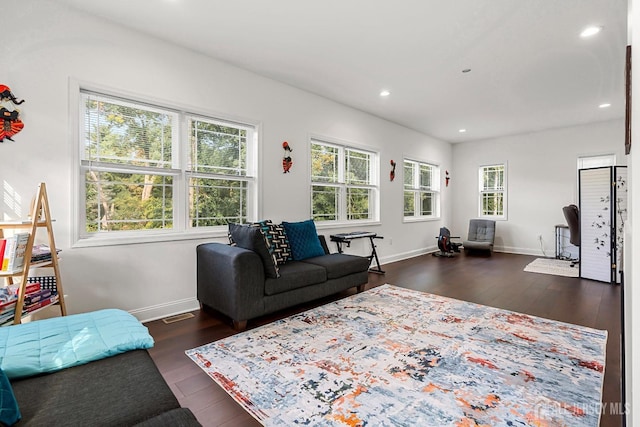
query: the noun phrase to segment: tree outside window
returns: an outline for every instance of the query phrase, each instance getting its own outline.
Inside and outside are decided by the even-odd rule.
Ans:
[[[480,201],[480,210],[479,215],[482,217],[506,218],[506,212],[505,195],[506,184],[505,165],[499,164],[497,165],[481,166],[479,169],[479,181],[480,187],[479,191]]]
[[[203,118],[183,112],[89,92],[81,92],[80,176],[82,197],[80,237],[117,232],[178,232],[201,227],[223,226],[230,222],[245,222],[253,212],[255,192],[255,171],[250,160],[253,156],[255,131],[254,127],[226,122],[211,118]]]
[[[403,167],[404,177],[404,219],[426,219],[439,217],[439,203],[440,195],[439,191],[440,175],[440,170],[438,166],[428,163],[405,159]]]
[[[312,218],[316,221],[344,221],[373,220],[378,217],[377,208],[378,187],[376,183],[377,169],[377,155],[373,152],[354,148],[313,139],[311,143],[311,204]]]

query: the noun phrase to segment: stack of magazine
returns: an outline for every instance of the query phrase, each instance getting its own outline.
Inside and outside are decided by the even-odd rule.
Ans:
[[[43,288],[40,283],[28,283],[25,288],[24,304],[22,311],[22,316],[26,315],[34,311],[58,302],[58,293],[54,290]],[[0,326],[9,325],[14,321],[16,305],[18,300],[17,296],[19,285],[12,285],[0,289]]]
[[[44,244],[33,245],[31,260],[31,263],[42,262],[50,261],[52,259],[51,250],[49,246]],[[57,253],[61,252],[57,249]]]
[[[14,318],[15,313],[15,309],[17,301],[17,295],[15,291],[12,287],[4,287],[0,289],[0,325],[11,322]]]

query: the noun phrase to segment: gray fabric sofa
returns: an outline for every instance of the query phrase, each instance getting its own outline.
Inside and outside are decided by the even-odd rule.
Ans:
[[[299,261],[291,261],[279,266],[279,278],[266,277],[262,259],[257,253],[251,250],[219,243],[210,243],[202,244],[197,247],[197,298],[203,306],[212,308],[231,318],[235,329],[242,330],[246,328],[247,320],[343,291],[354,286],[361,292],[368,281],[369,258],[339,253],[330,254],[323,236],[319,236],[325,255],[313,257]]]
[[[182,408],[163,378],[146,350],[135,350],[48,374],[39,375],[11,381],[11,387],[18,403],[22,418],[16,425],[21,426],[177,426],[201,426],[188,408]]]

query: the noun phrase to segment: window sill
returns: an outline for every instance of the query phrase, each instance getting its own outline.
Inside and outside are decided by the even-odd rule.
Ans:
[[[152,243],[190,240],[194,240],[227,237],[227,232],[226,227],[223,229],[211,229],[205,230],[177,232],[170,232],[150,234],[134,234],[128,233],[115,236],[113,235],[97,235],[76,239],[74,244],[72,244],[72,248],[96,247]]]
[[[507,217],[505,216],[488,216],[484,215],[486,216],[478,216],[478,219],[482,219],[498,221],[507,221]]]
[[[438,221],[442,219],[439,217],[403,217],[403,223],[410,223],[425,222]]]
[[[316,229],[320,230],[325,229],[351,228],[363,226],[376,226],[381,225],[381,221],[361,221],[339,222],[334,222],[322,221],[320,222],[315,222]]]

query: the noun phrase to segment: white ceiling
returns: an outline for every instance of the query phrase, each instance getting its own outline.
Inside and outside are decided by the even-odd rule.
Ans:
[[[288,84],[326,97],[446,141],[461,142],[620,118],[624,117],[624,62],[627,39],[627,0],[285,0],[57,0],[57,1]],[[580,38],[579,33],[588,25],[604,26],[601,33],[589,39]],[[378,95],[383,88],[392,92],[386,99]],[[613,105],[607,109],[597,108],[605,101]]]

